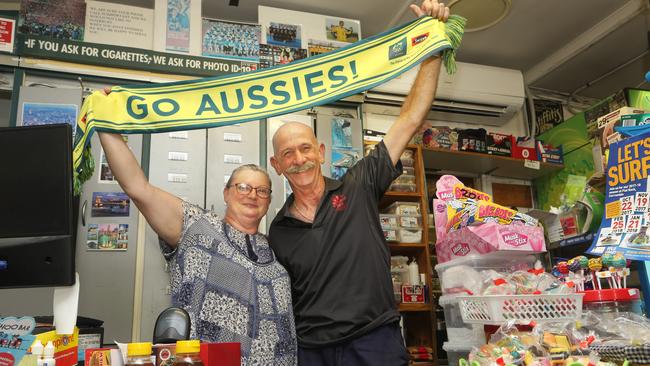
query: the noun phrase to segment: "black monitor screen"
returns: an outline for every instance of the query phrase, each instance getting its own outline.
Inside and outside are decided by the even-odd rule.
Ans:
[[[0,240],[12,238],[72,235],[72,146],[71,129],[68,124],[0,128],[0,159],[2,172],[0,182]]]

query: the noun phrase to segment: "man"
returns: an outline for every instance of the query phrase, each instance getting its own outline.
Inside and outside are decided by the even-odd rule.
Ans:
[[[343,21],[339,21],[339,25],[338,26],[332,25],[331,27],[331,31],[334,35],[335,36],[337,41],[347,42],[347,36],[351,34],[352,30],[344,27],[344,23]]]
[[[325,147],[317,141],[312,130],[301,123],[288,123],[279,128],[273,138],[274,154],[270,162],[278,174],[284,174],[291,186],[293,193],[274,219],[270,229],[270,245],[291,276],[294,310],[299,346],[299,364],[312,366],[359,365],[406,365],[408,361],[398,323],[399,315],[394,302],[390,272],[390,254],[379,223],[377,203],[394,179],[401,174],[400,156],[411,138],[419,129],[432,103],[442,60],[434,56],[422,63],[416,80],[402,108],[400,115],[386,135],[370,155],[359,162],[339,181],[323,177],[320,164],[324,162]],[[411,6],[416,16],[429,15],[444,21],[449,17],[449,9],[435,0],[424,0],[421,6]]]

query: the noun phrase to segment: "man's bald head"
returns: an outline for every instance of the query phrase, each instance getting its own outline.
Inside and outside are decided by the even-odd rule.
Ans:
[[[313,129],[309,126],[299,122],[287,122],[278,129],[273,136],[272,141],[273,146],[274,150],[274,154],[277,154],[280,148],[280,144],[285,141],[290,141],[293,136],[297,136],[308,137],[316,145],[318,145],[318,142],[314,133]]]

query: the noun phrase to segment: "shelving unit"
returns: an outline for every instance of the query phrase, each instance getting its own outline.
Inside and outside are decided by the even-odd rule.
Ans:
[[[427,227],[428,207],[425,186],[424,169],[421,146],[415,145],[410,145],[406,148],[414,152],[414,171],[416,183],[416,192],[398,192],[388,191],[380,201],[380,210],[397,201],[416,202],[420,203],[422,230],[422,237],[420,243],[389,243],[391,255],[403,255],[411,258],[416,257],[420,272],[425,274],[427,284],[431,284],[431,274],[432,270],[428,242],[428,232]],[[398,304],[398,310],[403,314],[406,346],[424,346],[432,348],[434,362],[415,362],[410,365],[432,366],[437,364],[435,324],[436,320],[431,289],[429,285],[428,303],[422,304]]]
[[[438,149],[423,148],[422,151],[424,166],[428,170],[434,170],[451,171],[481,174],[529,180],[535,179],[563,169],[565,165],[539,162],[539,169],[525,167],[526,161],[522,159],[471,152],[463,151],[457,151]],[[538,162],[532,162],[534,166]]]

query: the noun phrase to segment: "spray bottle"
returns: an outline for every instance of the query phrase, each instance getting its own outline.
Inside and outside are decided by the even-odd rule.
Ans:
[[[39,366],[43,366],[43,354],[44,348],[40,340],[35,340],[34,344],[31,347],[31,353],[34,357],[36,361],[36,365]]]
[[[47,345],[44,348],[44,353],[43,362],[42,366],[55,366],[56,361],[54,358],[54,354],[55,348],[52,342],[48,341]]]

